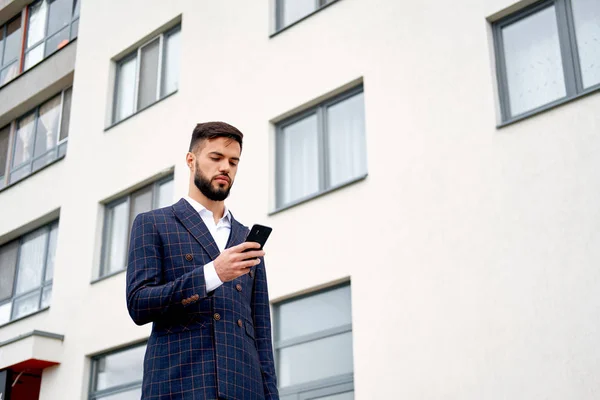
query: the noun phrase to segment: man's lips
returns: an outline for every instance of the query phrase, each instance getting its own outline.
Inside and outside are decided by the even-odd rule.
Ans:
[[[219,176],[215,178],[214,178],[217,182],[228,183],[230,182],[229,178],[224,176]]]

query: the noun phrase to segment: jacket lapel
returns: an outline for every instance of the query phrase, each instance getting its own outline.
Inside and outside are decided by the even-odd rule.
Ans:
[[[240,244],[245,241],[247,236],[248,230],[233,217],[233,214],[230,213],[231,217],[231,232],[227,243],[226,248],[229,248]]]
[[[196,211],[183,197],[181,200],[172,206],[176,217],[178,218],[183,225],[204,249],[213,261],[219,256],[220,252],[211,234],[200,216]],[[230,234],[230,240],[233,235]]]

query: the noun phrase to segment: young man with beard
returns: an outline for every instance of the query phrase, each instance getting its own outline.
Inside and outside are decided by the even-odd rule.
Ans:
[[[243,135],[237,128],[223,122],[209,122],[197,125],[193,132],[186,161],[190,171],[188,195],[172,206],[140,214],[136,217],[132,227],[127,274],[127,304],[130,316],[137,325],[153,323],[145,354],[142,393],[142,400],[210,399],[263,400],[279,399],[274,368],[268,289],[262,250],[258,243],[244,243],[249,229],[238,222],[224,204],[233,184],[241,155]]]

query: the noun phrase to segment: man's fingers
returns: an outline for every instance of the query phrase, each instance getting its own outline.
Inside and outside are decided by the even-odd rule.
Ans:
[[[245,250],[252,249],[258,249],[260,248],[260,244],[256,242],[244,242],[232,248],[236,249],[237,252],[241,252]]]
[[[244,260],[254,258],[264,257],[265,253],[263,250],[254,250],[243,253],[239,253],[233,256],[235,259],[240,260]]]
[[[237,264],[237,266],[241,269],[247,269],[256,265],[260,263],[260,260],[255,259],[251,259],[251,260],[242,261]]]

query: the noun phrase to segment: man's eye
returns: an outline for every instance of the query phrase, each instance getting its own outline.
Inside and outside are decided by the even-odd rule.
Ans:
[[[210,158],[214,161],[219,161],[219,158],[213,157]]]
[[[230,165],[233,166],[237,166],[237,163],[233,162],[230,162]]]

